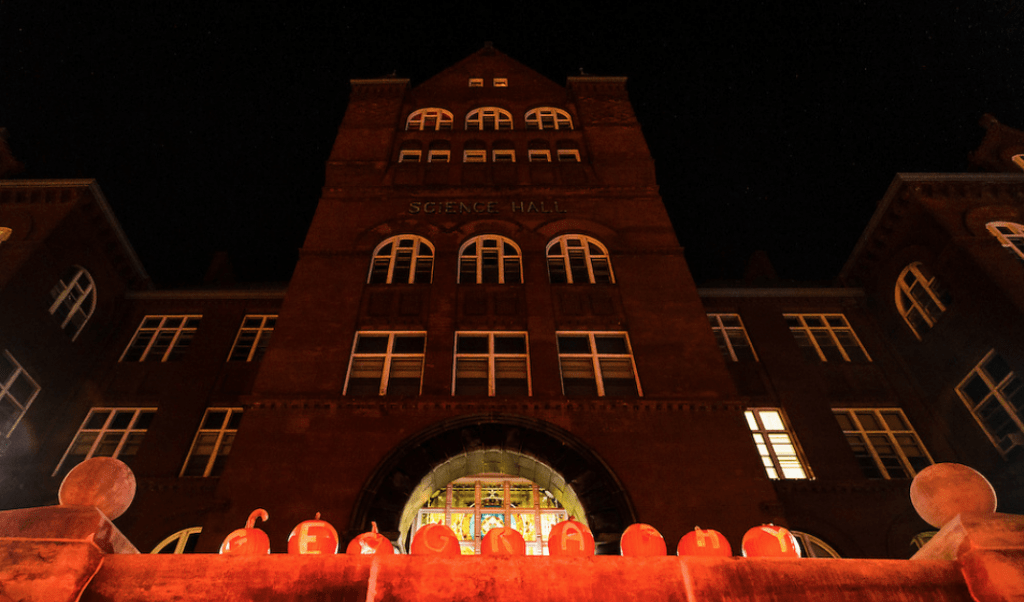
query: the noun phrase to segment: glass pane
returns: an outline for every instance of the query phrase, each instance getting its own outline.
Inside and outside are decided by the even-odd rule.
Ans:
[[[595,337],[595,345],[599,354],[620,354],[624,355],[629,354],[629,352],[625,337],[620,335],[608,336],[599,335]]]
[[[423,354],[425,343],[425,335],[396,335],[394,343],[393,352],[405,354],[408,353]]]
[[[470,508],[475,506],[475,484],[452,484],[452,508]]]
[[[557,338],[558,349],[559,353],[566,354],[589,354],[591,351],[589,337],[585,336],[563,335],[559,335]]]
[[[450,526],[455,533],[458,539],[462,541],[472,541],[474,538],[474,514],[471,512],[453,512],[451,514],[451,524]]]
[[[494,335],[494,352],[500,354],[526,354],[526,340],[524,335]]]
[[[521,534],[527,542],[536,541],[537,536],[536,525],[536,515],[532,512],[516,512],[512,514],[512,528]]]
[[[896,412],[883,412],[882,416],[888,428],[895,431],[906,430],[910,430],[909,426],[900,414]]]
[[[496,513],[485,513],[481,515],[481,536],[484,536],[490,529],[504,526],[504,515]]]
[[[864,430],[871,431],[884,430],[872,412],[857,412],[856,415]]]
[[[762,424],[766,430],[785,430],[785,426],[782,420],[781,415],[778,411],[772,410],[761,410],[757,412]]]
[[[228,413],[226,410],[209,410],[207,413],[201,427],[203,429],[220,429],[223,425]]]
[[[488,395],[488,359],[479,359],[457,358],[455,392],[458,395]]]
[[[847,413],[843,412],[844,413],[836,413],[835,416],[840,426],[843,431],[848,431],[855,430],[855,426]]]
[[[388,335],[359,335],[356,347],[356,353],[384,353],[387,351],[388,339]]]
[[[104,434],[94,451],[93,456],[112,457],[115,453],[123,435],[120,431],[115,433],[108,433]]]
[[[488,337],[485,335],[459,335],[457,342],[457,353],[464,354],[462,353],[488,354]]]

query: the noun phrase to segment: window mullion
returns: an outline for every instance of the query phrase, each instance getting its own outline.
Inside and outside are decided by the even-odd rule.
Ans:
[[[390,371],[393,354],[393,349],[395,338],[395,334],[391,332],[388,336],[388,343],[384,358],[382,369],[381,380],[379,387],[379,395],[383,396],[386,394],[390,377]]]

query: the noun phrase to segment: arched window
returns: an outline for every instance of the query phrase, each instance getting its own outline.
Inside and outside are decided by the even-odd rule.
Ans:
[[[511,240],[502,236],[486,235],[473,238],[466,242],[460,250],[460,260],[459,283],[493,283],[497,284],[522,283],[521,254],[519,247]]]
[[[155,546],[150,554],[176,554],[193,553],[203,527],[194,527],[181,530],[168,537]]]
[[[433,130],[437,131],[444,130],[452,130],[453,116],[451,112],[440,108],[425,108],[417,110],[410,114],[407,120],[406,130],[418,130],[422,131]]]
[[[462,555],[479,554],[482,538],[491,528],[509,526],[521,534],[526,541],[527,555],[547,555],[547,537],[553,525],[568,519],[568,513],[553,493],[527,479],[504,474],[479,474],[454,480],[442,488],[435,490],[417,514],[412,531],[413,535],[422,526],[436,523],[449,526],[459,538]]]
[[[600,242],[587,236],[579,235],[564,235],[554,239],[547,246],[547,255],[550,283],[571,283],[612,284],[614,280],[607,250]]]
[[[513,123],[511,113],[503,109],[496,107],[482,107],[472,111],[466,115],[465,130],[513,130]]]
[[[1015,222],[997,221],[995,222],[990,222],[985,226],[991,234],[997,238],[1001,245],[1017,255],[1022,260],[1024,260],[1024,225]]]
[[[74,266],[54,286],[51,290],[52,303],[49,308],[49,313],[55,317],[62,328],[75,340],[95,309],[96,299],[96,292],[94,282],[88,271],[79,266]]]
[[[451,144],[446,140],[437,140],[431,142],[429,146],[427,160],[428,163],[447,163],[450,161],[451,153]]]
[[[901,273],[897,281],[895,292],[895,301],[898,310],[916,337],[921,340],[922,334],[932,328],[950,303],[951,297],[944,289],[939,281],[918,261],[907,266]]]
[[[398,163],[409,163],[420,162],[422,157],[422,142],[411,140],[403,142],[400,148],[398,159]]]
[[[551,107],[540,107],[528,111],[525,116],[526,129],[546,130],[550,129],[557,130],[573,130],[572,118],[566,111]]]
[[[792,535],[796,538],[801,549],[801,557],[808,558],[841,558],[841,556],[829,545],[819,538],[808,533],[791,530]]]
[[[392,237],[384,241],[375,249],[368,279],[368,284],[431,283],[434,248],[425,238],[413,235],[401,235]]]
[[[1024,153],[1016,154],[1011,157],[1012,162],[1018,167],[1022,170],[1024,170]]]

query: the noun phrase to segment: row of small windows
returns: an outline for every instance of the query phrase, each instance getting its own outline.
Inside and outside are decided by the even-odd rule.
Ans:
[[[163,362],[179,360],[188,348],[197,331],[202,319],[202,315],[149,315],[144,317],[140,325],[118,361],[125,362]],[[276,324],[277,315],[246,315],[243,320],[227,358],[228,362],[249,362],[258,361],[265,352]]]
[[[468,112],[463,123],[466,130],[488,131],[513,130],[513,118],[511,112],[498,107],[481,107]],[[524,122],[527,130],[573,130],[572,117],[564,110],[552,107],[538,107],[526,112]],[[454,122],[453,113],[443,108],[429,107],[415,110],[407,117],[406,130],[433,131],[451,130]]]
[[[843,314],[784,314],[783,316],[795,340],[807,359],[814,361],[870,362],[871,358]],[[739,315],[731,313],[714,313],[708,315],[709,322],[723,357],[729,361],[759,361]]]
[[[621,332],[558,332],[556,341],[563,392],[568,397],[639,397],[642,393],[627,333]],[[452,396],[528,396],[532,394],[527,336],[526,332],[460,332],[455,335],[455,358],[451,386]],[[425,363],[426,332],[363,331],[356,334],[349,370],[343,394],[351,396],[414,396],[420,394]]]
[[[607,249],[597,240],[584,235],[562,235],[549,242],[545,249],[550,283],[583,284],[614,284],[614,278]],[[374,250],[367,282],[371,284],[429,284],[432,280],[434,246],[424,238],[414,235],[398,235],[385,240]],[[471,239],[463,244],[459,251],[459,265],[458,282],[463,283],[482,283],[499,284],[522,283],[522,252],[515,242],[503,236],[483,235]]]
[[[462,156],[463,163],[486,163],[488,159],[488,152],[483,143],[471,141],[466,143]],[[431,144],[431,148],[427,150],[426,159],[427,163],[449,163],[451,159],[451,151],[446,142],[437,141]],[[423,159],[424,153],[416,141],[407,142],[399,152],[398,163],[420,163]],[[509,144],[504,148],[492,148],[489,156],[492,163],[516,163],[516,150]],[[554,158],[560,163],[577,163],[581,162],[579,149],[575,148],[556,148]],[[527,158],[530,163],[552,163],[552,151],[547,148],[530,148],[527,152]]]

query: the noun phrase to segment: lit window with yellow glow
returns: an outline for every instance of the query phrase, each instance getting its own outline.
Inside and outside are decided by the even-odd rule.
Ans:
[[[751,408],[744,413],[766,472],[771,479],[806,479],[811,478],[805,463],[801,458],[794,438],[788,428],[781,411],[776,408]]]
[[[480,554],[480,545],[483,537],[491,528],[508,526],[520,533],[526,542],[527,555],[547,555],[547,542],[552,526],[569,518],[568,514],[552,493],[526,479],[500,474],[481,474],[455,480],[442,489],[435,490],[417,514],[412,531],[413,535],[420,527],[430,524],[442,524],[452,528],[459,540],[463,556]]]

